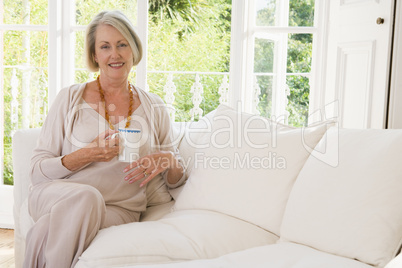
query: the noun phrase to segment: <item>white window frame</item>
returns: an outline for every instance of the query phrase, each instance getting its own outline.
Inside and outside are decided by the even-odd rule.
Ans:
[[[329,5],[328,0],[315,0],[315,15],[313,27],[287,27],[255,26],[255,0],[232,0],[232,29],[230,72],[230,105],[242,111],[253,113],[255,108],[253,107],[254,59],[254,41],[255,37],[267,35],[272,35],[280,33],[304,33],[313,34],[313,56],[310,76],[309,114],[313,114],[321,108],[322,98],[320,91],[323,85],[325,70],[326,41],[325,30],[327,26],[325,20]],[[273,104],[274,106],[273,112],[276,117],[282,116],[285,112],[285,90],[274,90]],[[277,81],[278,87],[283,89],[286,85],[286,72],[278,73]],[[284,11],[290,0],[277,0],[277,3],[283,5]],[[309,123],[322,120],[321,116],[309,117]],[[279,49],[278,54],[286,55],[287,45]],[[280,64],[285,66],[276,66],[276,68],[286,69],[286,56]],[[287,40],[282,40],[282,43],[287,43]]]

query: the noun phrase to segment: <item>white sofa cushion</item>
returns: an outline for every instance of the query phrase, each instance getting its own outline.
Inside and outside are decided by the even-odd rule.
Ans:
[[[195,209],[202,209],[215,211],[236,217],[254,224],[278,235],[285,207],[292,185],[309,154],[306,144],[314,148],[325,132],[327,128],[326,124],[321,124],[315,127],[297,129],[278,124],[259,116],[243,113],[239,113],[235,110],[221,104],[216,111],[213,120],[211,133],[202,135],[197,144],[209,145],[201,148],[196,148],[194,155],[194,167],[189,179],[183,189],[174,206],[174,210]]]
[[[202,117],[199,121],[189,122],[185,123],[185,132],[181,131],[182,135],[180,135],[181,138],[178,147],[180,154],[183,159],[185,165],[187,178],[189,177],[193,168],[194,164],[194,156],[196,148],[204,147],[202,136],[207,135],[212,132],[212,122],[215,112],[215,110]]]
[[[209,211],[194,211],[188,210],[174,212],[165,216],[158,221],[138,222],[106,228],[100,231],[92,242],[90,246],[81,256],[75,268],[86,267],[116,267],[130,265],[161,263],[209,258],[214,258],[232,252],[263,245],[275,243],[278,237],[264,230],[246,222],[221,214]]]
[[[166,264],[130,266],[137,268],[218,268],[242,268],[246,267],[259,268],[372,268],[372,266],[353,260],[318,251],[308,247],[291,243],[279,243],[275,244],[251,248],[246,250],[225,255],[215,259],[180,262]]]
[[[402,266],[402,256],[400,253],[396,258],[392,259],[391,262],[390,262],[384,267],[387,268],[401,268]]]
[[[281,230],[281,239],[310,246],[319,250],[362,261],[382,268],[395,256],[401,245],[402,235],[402,168],[401,158],[402,148],[402,130],[353,130],[332,128],[327,131],[327,143],[338,145],[339,150],[333,151],[334,157],[338,157],[339,163],[337,167],[330,166],[313,157],[309,158],[300,173],[292,190],[285,213]],[[323,140],[317,146],[317,150],[321,150],[325,145]]]

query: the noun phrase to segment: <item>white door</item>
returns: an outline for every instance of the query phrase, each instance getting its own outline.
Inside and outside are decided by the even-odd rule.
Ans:
[[[388,96],[391,51],[393,19],[394,0],[330,0],[328,35],[327,69],[325,95],[324,99],[326,107],[334,107],[332,111],[334,117],[338,117],[341,127],[350,128],[384,128],[386,123],[387,100]]]

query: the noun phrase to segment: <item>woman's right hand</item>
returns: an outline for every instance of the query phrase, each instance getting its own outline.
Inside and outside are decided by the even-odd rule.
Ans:
[[[83,148],[64,156],[61,161],[64,167],[65,167],[71,171],[75,171],[81,168],[90,163],[95,162],[107,162],[111,160],[119,154],[119,137],[112,138],[110,137],[114,134],[119,132],[117,130],[108,130],[98,135],[90,144]]]
[[[118,133],[118,131],[109,129],[101,134],[97,137],[87,146],[84,148],[89,149],[89,157],[93,160],[90,162],[108,162],[119,154],[119,140],[118,136],[113,138],[112,137],[113,134]]]

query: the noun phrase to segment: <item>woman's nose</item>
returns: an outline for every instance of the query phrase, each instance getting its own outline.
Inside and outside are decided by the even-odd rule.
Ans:
[[[111,54],[112,58],[118,58],[119,56],[118,48],[117,47],[113,47],[112,49],[112,53]]]

